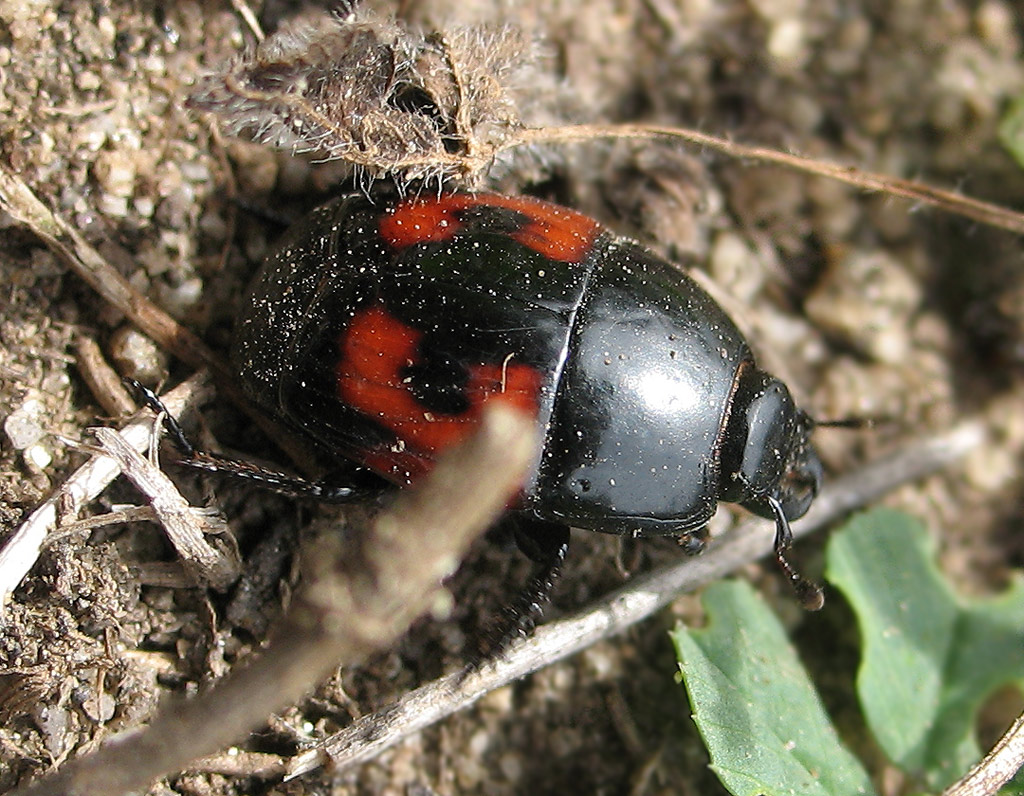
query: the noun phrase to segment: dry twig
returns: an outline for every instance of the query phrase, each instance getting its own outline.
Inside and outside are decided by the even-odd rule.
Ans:
[[[232,401],[250,416],[271,439],[300,466],[313,460],[304,445],[256,410],[243,396],[229,366],[190,331],[176,322],[171,316],[140,293],[79,233],[60,216],[50,211],[6,164],[0,163],[0,211],[7,213],[30,229],[76,274],[89,284],[99,295],[162,348],[196,369],[209,368],[222,396]]]
[[[998,792],[1024,765],[1024,715],[1018,717],[989,753],[959,781],[945,790],[942,796],[989,796]]]
[[[472,540],[502,511],[510,495],[518,489],[538,442],[533,422],[518,413],[499,407],[488,410],[479,432],[466,443],[445,456],[418,488],[403,491],[392,507],[377,517],[368,532],[347,546],[333,536],[316,559],[316,564],[261,656],[249,666],[240,666],[203,697],[171,704],[146,729],[108,745],[94,755],[69,763],[59,772],[17,792],[16,796],[114,796],[136,791],[158,777],[184,768],[189,762],[233,742],[275,710],[295,701],[342,662],[357,660],[391,642],[420,614],[438,606],[443,590],[439,582],[454,570]]]
[[[113,418],[119,418],[132,413],[139,407],[121,382],[121,378],[105,359],[99,345],[90,337],[82,335],[75,341],[76,362],[79,372],[89,388],[93,396],[108,415]]]
[[[220,377],[228,375],[224,364],[201,340],[133,288],[124,277],[89,244],[82,235],[61,217],[49,210],[6,164],[0,163],[0,209],[25,225],[107,302],[122,313],[138,328],[160,345],[197,369],[207,367]]]
[[[115,429],[101,428],[92,429],[104,453],[116,462],[121,471],[146,497],[184,565],[196,584],[223,591],[237,579],[240,569],[240,558],[226,521],[214,512],[190,505],[181,495],[166,474],[132,447]],[[212,544],[206,537],[222,539],[222,544]]]
[[[399,741],[468,706],[487,693],[574,654],[645,619],[680,594],[724,576],[772,551],[772,537],[763,520],[750,520],[710,546],[706,554],[642,576],[571,617],[541,625],[533,636],[513,646],[500,659],[463,679],[455,673],[418,688],[391,705],[358,720],[312,749],[294,758],[289,765],[289,779],[328,764],[338,769],[367,761]],[[953,465],[985,441],[984,427],[978,422],[967,422],[944,434],[920,440],[908,445],[892,457],[873,462],[858,471],[832,482],[816,501],[805,518],[793,526],[795,537],[805,536],[874,501],[892,489]]]
[[[3,616],[3,609],[15,588],[19,585],[34,564],[49,534],[59,528],[64,518],[76,516],[86,504],[96,498],[121,471],[117,463],[107,455],[95,454],[21,524],[0,550],[0,622]],[[189,405],[197,400],[209,384],[204,374],[200,374],[191,378],[166,394],[163,399],[169,411],[179,414]],[[118,432],[123,440],[136,451],[146,452],[152,438],[152,414],[147,410],[138,414]]]

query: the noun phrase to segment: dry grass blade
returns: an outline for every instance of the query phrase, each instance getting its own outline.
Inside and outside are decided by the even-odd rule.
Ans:
[[[188,571],[196,583],[222,591],[226,589],[237,579],[241,566],[239,555],[226,521],[215,513],[190,505],[182,496],[166,474],[129,444],[121,434],[111,428],[97,428],[93,431],[103,451],[115,461],[122,472],[145,495]],[[207,538],[224,540],[222,544],[214,544]]]
[[[223,362],[194,334],[179,324],[163,310],[133,288],[126,279],[89,244],[82,235],[59,216],[50,211],[6,164],[0,163],[0,208],[29,228],[80,277],[85,281],[104,299],[162,347],[196,368],[208,367],[216,374],[223,376],[226,372]]]
[[[117,463],[107,455],[96,454],[31,514],[6,541],[0,552],[0,621],[7,601],[35,563],[48,535],[58,528],[63,517],[74,517],[86,504],[96,498],[121,471]],[[169,410],[177,414],[196,401],[208,385],[206,377],[200,374],[183,383],[162,398]],[[152,438],[152,414],[145,410],[121,429],[120,436],[136,451],[145,452]]]
[[[877,192],[926,204],[995,227],[1024,235],[1024,214],[990,203],[913,181],[860,170],[854,167],[782,152],[765,147],[749,146],[691,129],[640,125],[574,125],[563,127],[538,128],[520,131],[508,146],[588,141],[598,139],[663,139],[676,140],[722,153],[734,158],[771,164],[838,181],[866,191]]]

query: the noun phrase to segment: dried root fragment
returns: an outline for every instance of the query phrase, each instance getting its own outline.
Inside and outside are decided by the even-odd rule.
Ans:
[[[532,44],[515,28],[462,28],[425,36],[391,21],[324,15],[296,21],[262,42],[253,53],[222,73],[203,79],[189,104],[217,114],[230,134],[248,134],[257,141],[295,152],[309,152],[325,159],[343,159],[372,177],[388,174],[401,181],[458,178],[471,183],[522,125],[509,86],[523,85],[522,74],[534,61]]]

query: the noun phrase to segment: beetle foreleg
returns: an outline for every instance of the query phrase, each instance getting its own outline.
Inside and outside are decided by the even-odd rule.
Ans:
[[[774,515],[776,526],[776,533],[774,543],[774,551],[777,562],[787,577],[795,591],[802,605],[806,610],[815,611],[820,610],[824,604],[824,596],[822,588],[818,585],[804,578],[789,561],[786,555],[792,544],[793,538],[792,531],[788,520],[778,499],[771,495],[767,495],[766,499]]]
[[[568,551],[570,534],[568,526],[537,520],[518,520],[515,529],[515,537],[517,545],[523,553],[538,565],[532,576],[514,602],[504,608],[501,617],[481,645],[475,660],[467,668],[472,669],[503,652],[516,639],[528,636],[533,632],[547,605]]]

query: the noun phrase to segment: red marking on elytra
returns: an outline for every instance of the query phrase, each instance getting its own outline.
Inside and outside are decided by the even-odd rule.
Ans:
[[[374,449],[363,452],[361,456],[361,463],[370,470],[394,482],[409,485],[428,472],[433,464],[432,460],[425,459],[422,455],[408,451],[395,451],[388,449]]]
[[[458,213],[476,207],[495,206],[515,211],[527,219],[523,226],[507,233],[514,240],[552,260],[567,262],[580,262],[586,257],[601,229],[596,221],[576,211],[529,197],[513,197],[496,194],[450,194],[435,198],[416,198],[403,201],[382,217],[379,224],[380,233],[391,248],[398,250],[422,243],[451,240],[464,228]]]
[[[343,401],[393,432],[405,447],[376,449],[362,453],[363,464],[382,475],[409,482],[429,469],[437,453],[463,440],[475,429],[488,402],[497,401],[536,415],[539,410],[539,397],[543,376],[534,367],[519,363],[469,365],[465,394],[470,407],[460,414],[445,414],[430,410],[420,403],[403,374],[405,368],[417,362],[421,332],[403,323],[379,304],[356,313],[340,340],[341,356],[336,369],[338,394]]]

